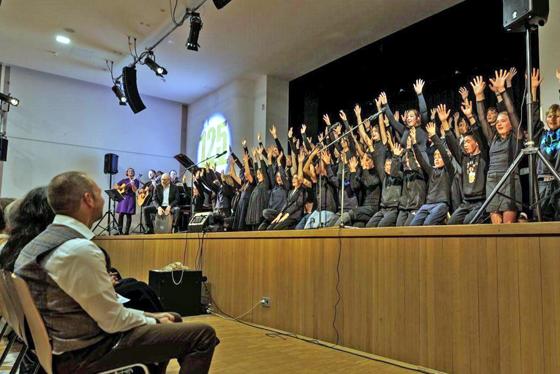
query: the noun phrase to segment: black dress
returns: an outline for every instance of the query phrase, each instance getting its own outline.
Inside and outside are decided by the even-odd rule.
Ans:
[[[253,190],[250,197],[248,205],[245,223],[252,226],[261,224],[263,220],[263,210],[267,208],[270,192],[270,182],[268,179],[267,166],[261,159],[260,165],[262,173],[264,177],[263,182],[259,182]]]

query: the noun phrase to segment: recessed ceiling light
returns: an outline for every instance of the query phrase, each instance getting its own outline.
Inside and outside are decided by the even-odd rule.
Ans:
[[[56,37],[56,41],[62,44],[68,44],[72,41],[67,37],[62,35],[57,35]]]

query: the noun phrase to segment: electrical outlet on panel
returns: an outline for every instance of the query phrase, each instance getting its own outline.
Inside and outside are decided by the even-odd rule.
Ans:
[[[263,307],[271,307],[271,298],[269,297],[263,296],[260,302]]]

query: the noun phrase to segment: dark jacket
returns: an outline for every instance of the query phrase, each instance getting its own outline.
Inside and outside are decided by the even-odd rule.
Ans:
[[[179,193],[178,188],[174,185],[170,183],[169,189],[170,187],[169,194],[169,205],[171,208],[175,207],[179,205]],[[161,184],[156,187],[154,196],[153,203],[156,208],[162,207],[163,199],[163,187]]]

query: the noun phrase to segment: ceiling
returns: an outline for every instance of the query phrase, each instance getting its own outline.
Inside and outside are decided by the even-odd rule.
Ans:
[[[210,0],[199,9],[204,25],[199,38],[200,50],[196,52],[186,50],[185,44],[189,31],[188,25],[179,28],[156,49],[157,61],[169,71],[164,82],[144,66],[138,68],[138,84],[140,93],[188,104],[238,78],[266,74],[289,80],[296,78],[355,50],[462,1],[456,0],[233,0],[224,8],[218,11]],[[3,0],[0,9],[0,61],[6,63],[108,86],[112,85],[105,60],[115,61],[115,72],[131,61],[127,39],[128,35],[136,37],[139,51],[150,45],[172,27],[169,0]],[[178,14],[182,14],[186,6],[195,6],[203,0],[179,0]],[[55,42],[56,34],[64,34],[73,40],[69,46]]]

